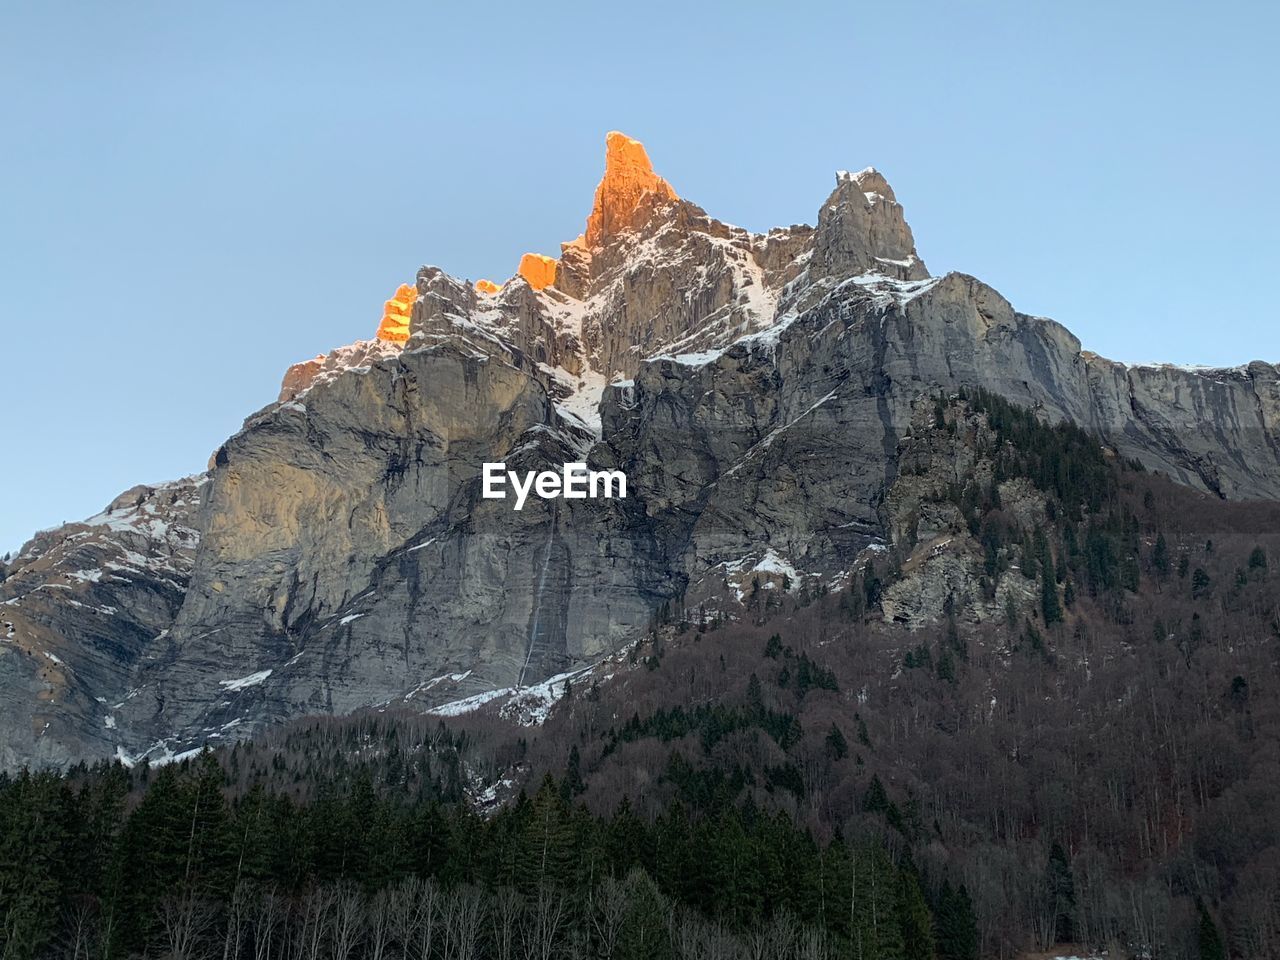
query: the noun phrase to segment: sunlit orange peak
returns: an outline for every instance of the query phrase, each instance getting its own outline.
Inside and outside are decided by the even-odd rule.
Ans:
[[[595,195],[593,209],[587,223],[584,242],[589,249],[603,245],[608,238],[621,232],[629,226],[631,217],[644,194],[650,192],[667,199],[678,199],[678,195],[668,182],[654,172],[646,151],[642,143],[617,131],[611,131],[606,136],[606,169]]]
[[[408,284],[401,284],[392,298],[385,302],[383,315],[376,334],[378,339],[395,343],[405,343],[409,337],[412,307],[417,295],[416,288]]]
[[[475,284],[476,291],[483,294],[492,295],[498,293],[501,289],[501,285],[487,279],[479,279]]]
[[[518,274],[525,279],[534,290],[540,290],[555,283],[557,265],[558,261],[554,258],[536,253],[525,253],[521,259],[518,269]]]

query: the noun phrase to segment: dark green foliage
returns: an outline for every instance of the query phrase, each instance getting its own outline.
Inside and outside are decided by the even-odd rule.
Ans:
[[[783,663],[778,675],[778,683],[780,687],[794,689],[798,698],[802,699],[811,689],[822,689],[838,692],[839,687],[833,672],[810,659],[806,653],[797,653],[789,646],[782,646],[780,635],[774,634],[766,644],[765,655],[773,659],[781,659]],[[752,678],[758,682],[758,676]]]
[[[962,920],[934,915],[910,859],[896,863],[878,842],[820,844],[785,815],[745,805],[673,802],[651,822],[639,819],[625,800],[611,816],[596,817],[571,804],[565,784],[547,776],[531,799],[523,796],[487,818],[423,792],[408,792],[361,766],[345,785],[330,783],[309,802],[295,803],[261,782],[228,803],[220,759],[208,753],[196,761],[155,770],[129,810],[123,802],[129,776],[116,764],[80,774],[81,790],[54,774],[0,778],[0,899],[5,958],[30,960],[51,950],[76,904],[90,904],[105,960],[171,954],[161,914],[176,902],[199,903],[208,913],[208,955],[220,954],[234,893],[272,891],[296,911],[319,886],[356,892],[366,906],[414,876],[436,882],[445,896],[513,890],[531,918],[538,902],[549,896],[585,906],[607,884],[621,884],[624,908],[613,957],[673,957],[672,912],[686,908],[734,933],[759,930],[776,920],[823,932],[836,954],[926,960],[934,955],[935,929],[952,931]],[[767,769],[771,788],[800,796],[804,790],[800,771],[790,763]],[[589,936],[595,928],[579,907],[567,907],[564,936]]]
[[[1198,598],[1202,598],[1208,595],[1211,591],[1212,585],[1212,581],[1209,575],[1203,568],[1197,567],[1192,576],[1192,595]]]
[[[1080,520],[1083,511],[1097,512],[1114,491],[1115,479],[1096,438],[1085,430],[1068,423],[1051,426],[1042,423],[1034,413],[984,389],[962,391],[961,396],[975,410],[986,414],[989,423],[1003,445],[997,454],[998,473],[1002,476],[1025,476],[1039,488],[1054,495],[1071,520]]]
[[[840,729],[833,723],[824,741],[827,754],[832,760],[841,760],[848,756],[849,750],[847,741]]]
[[[1063,848],[1058,842],[1054,842],[1050,850],[1046,872],[1046,889],[1050,907],[1053,913],[1055,940],[1060,943],[1069,942],[1075,940],[1075,913],[1076,909],[1075,886],[1070,864]]]
[[[1167,576],[1170,570],[1170,560],[1168,548],[1163,533],[1159,533],[1152,552],[1152,566],[1160,576]]]
[[[902,956],[905,960],[933,960],[935,953],[934,918],[925,899],[918,877],[913,869],[909,867],[900,871],[898,914],[903,947]]]
[[[694,733],[698,734],[704,751],[708,752],[724,738],[742,730],[761,729],[785,750],[798,741],[802,731],[794,715],[766,709],[762,704],[756,679],[754,697],[749,690],[747,707],[732,707],[719,704],[701,704],[688,711],[682,706],[660,710],[642,719],[636,714],[620,729],[608,733],[605,750],[606,756],[620,744],[653,737],[662,742],[674,741]]]
[[[937,665],[937,677],[945,682],[953,684],[957,682],[955,659],[949,648],[944,648],[940,654]]]
[[[1265,571],[1267,568],[1267,557],[1265,552],[1261,546],[1255,546],[1251,552],[1248,561],[1248,566],[1251,571],[1256,570],[1261,570]]]
[[[1213,918],[1202,902],[1197,904],[1199,913],[1198,934],[1199,960],[1226,960],[1227,955],[1222,936]]]
[[[979,937],[976,919],[969,894],[964,884],[955,889],[945,879],[939,895],[936,913],[936,940],[938,960],[978,960],[979,950]]]
[[[1036,539],[1041,571],[1041,609],[1044,623],[1048,625],[1061,621],[1063,616],[1062,607],[1058,596],[1057,579],[1052,553],[1043,531],[1037,530]]]
[[[862,797],[862,810],[869,812],[886,812],[889,807],[889,801],[883,785],[878,775],[874,775]]]

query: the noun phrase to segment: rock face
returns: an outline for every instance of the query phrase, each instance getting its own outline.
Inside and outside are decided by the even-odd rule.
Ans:
[[[410,314],[416,295],[414,287],[408,284],[401,284],[394,295],[385,302],[383,316],[377,331],[377,339],[386,342],[401,344],[408,339]]]
[[[592,210],[582,237],[583,245],[588,251],[606,247],[613,239],[634,228],[642,226],[633,219],[636,212],[643,209],[643,204],[651,199],[659,202],[676,200],[677,196],[673,188],[662,178],[655,173],[644,146],[639,142],[617,131],[612,131],[606,135],[606,158],[605,173],[596,191]]]
[[[96,517],[37,534],[13,560],[9,575],[0,585],[0,768],[9,769],[28,763],[60,766],[80,759],[114,755],[120,742],[119,713],[133,692],[132,669],[147,648],[163,642],[184,597],[199,537],[196,515],[207,476],[200,476],[157,486],[140,486],[124,492]]]
[[[814,227],[799,225],[757,234],[716,221],[657,176],[638,142],[610,133],[604,174],[583,232],[554,258],[534,256],[505,284],[465,282],[428,266],[389,305],[380,336],[289,368],[277,403],[256,414],[213,455],[207,482],[146,489],[130,510],[171,515],[166,535],[119,529],[76,540],[99,519],[36,538],[0,587],[10,639],[0,643],[0,682],[7,692],[0,758],[6,766],[113,754],[159,756],[307,713],[332,713],[395,700],[430,704],[539,681],[606,653],[646,630],[659,610],[698,604],[734,615],[748,590],[837,583],[875,551],[903,543],[905,516],[919,557],[886,601],[887,614],[911,627],[937,612],[939,595],[965,597],[975,558],[961,545],[941,544],[951,520],[904,460],[969,473],[984,469],[953,450],[922,448],[914,427],[924,397],[980,385],[1055,419],[1072,419],[1123,455],[1221,496],[1280,498],[1280,368],[1263,362],[1219,372],[1125,367],[1090,354],[1058,323],[1017,313],[995,290],[962,273],[930,278],[893,191],[876,170],[840,175]],[[578,461],[626,472],[627,499],[497,501],[481,497],[481,464],[499,460],[521,473]],[[1013,580],[989,601],[972,595],[965,616],[995,618],[1030,588]],[[127,583],[64,580],[136,553]],[[1031,492],[1008,489],[1005,502],[1036,510]]]

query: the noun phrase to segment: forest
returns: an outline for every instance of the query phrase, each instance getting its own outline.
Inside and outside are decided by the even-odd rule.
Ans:
[[[0,900],[4,907],[5,956],[293,957],[513,958],[518,957],[977,957],[977,929],[964,885],[927,899],[915,866],[875,843],[819,842],[784,814],[746,805],[698,809],[676,802],[652,822],[643,820],[625,800],[610,817],[595,817],[574,802],[574,781],[545,779],[537,790],[485,818],[448,799],[448,763],[406,778],[360,764],[339,783],[321,777],[306,803],[262,782],[228,801],[229,773],[212,752],[194,761],[131,774],[115,763],[67,777],[24,774],[0,786],[4,847]],[[396,726],[370,724],[361,734],[394,746]]]

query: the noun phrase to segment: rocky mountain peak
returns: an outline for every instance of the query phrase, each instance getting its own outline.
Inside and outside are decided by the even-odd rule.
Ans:
[[[841,171],[836,176],[836,188],[820,210],[813,259],[815,276],[846,276],[872,272],[904,280],[928,279],[929,273],[916,252],[913,235],[892,189],[883,175],[873,168],[869,167],[856,173]]]
[[[654,172],[651,162],[642,143],[617,131],[607,133],[605,171],[596,191],[592,210],[581,241],[588,250],[604,246],[615,236],[631,226],[633,215],[646,193],[652,193],[661,198],[675,200],[679,197],[668,182]]]

